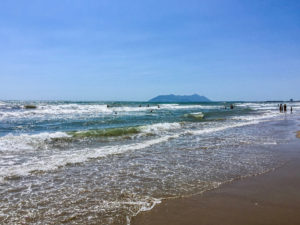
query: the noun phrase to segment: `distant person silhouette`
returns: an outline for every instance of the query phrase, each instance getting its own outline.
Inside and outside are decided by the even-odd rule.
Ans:
[[[287,110],[287,106],[288,105],[284,104],[284,112],[288,111]]]
[[[230,109],[234,109],[234,107],[232,103],[230,106]]]
[[[290,108],[290,111],[292,114],[293,110],[292,105]]]
[[[283,111],[283,107],[282,104],[280,104],[279,109],[280,113],[281,112]]]

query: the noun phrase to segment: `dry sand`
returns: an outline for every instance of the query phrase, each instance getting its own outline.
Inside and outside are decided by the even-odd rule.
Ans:
[[[169,200],[165,200],[151,211],[139,213],[133,220],[131,224],[136,225],[230,225],[268,225],[296,225],[300,224],[300,142],[298,139],[296,144],[286,147],[286,155],[289,155],[289,161],[283,166],[271,172],[258,176],[246,178],[222,185],[220,188],[190,197]],[[299,136],[300,132],[296,134]]]

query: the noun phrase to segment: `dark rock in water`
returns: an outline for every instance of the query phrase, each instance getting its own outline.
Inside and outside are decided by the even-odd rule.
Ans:
[[[169,95],[160,95],[156,97],[149,100],[149,102],[175,102],[173,103],[182,102],[212,102],[207,97],[198,95],[199,94],[189,95],[176,95],[173,94]]]
[[[24,108],[27,109],[36,109],[38,107],[34,105],[25,105]]]

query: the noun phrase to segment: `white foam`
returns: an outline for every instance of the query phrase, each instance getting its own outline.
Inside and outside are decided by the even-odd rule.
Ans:
[[[273,111],[265,111],[264,114],[250,115],[248,115],[234,116],[229,119],[237,120],[252,121],[260,120],[261,121],[266,120],[277,117],[281,116],[283,114],[279,114]]]
[[[15,151],[34,150],[40,148],[47,147],[43,144],[47,141],[50,141],[54,138],[61,138],[70,137],[72,136],[64,132],[55,132],[51,133],[47,132],[43,132],[38,134],[24,134],[16,135],[10,134],[0,137],[0,151]],[[181,127],[181,124],[176,122],[172,123],[159,123],[142,126],[140,128],[142,133],[162,134],[165,131],[170,131],[182,128]]]
[[[185,133],[189,134],[198,135],[210,133],[216,132],[232,128],[240,127],[250,125],[257,124],[261,122],[259,121],[252,121],[250,122],[244,122],[228,124],[222,126],[207,128],[199,130],[194,130],[186,131]]]
[[[23,150],[21,151],[28,150],[33,150],[37,148],[39,146],[43,146],[45,142],[45,141],[50,140],[53,138],[71,137],[69,135],[63,132],[56,132],[52,133],[46,132],[42,132],[44,133],[34,134],[27,134],[15,135],[9,134],[2,137],[0,137],[0,151],[16,151]]]
[[[141,131],[145,133],[152,133],[159,134],[164,131],[167,131],[179,129],[181,128],[181,124],[177,122],[173,122],[175,123],[159,123],[143,126],[141,127]]]
[[[177,110],[184,109],[182,110],[195,109],[218,109],[222,106],[218,105],[209,105],[193,104],[189,105],[171,104],[160,104],[160,108],[157,107],[157,105],[150,105],[150,107],[146,107],[144,104],[142,107],[134,106],[117,106],[109,107],[105,104],[80,104],[74,103],[62,104],[36,103],[37,108],[29,110],[24,109],[20,109],[11,111],[2,111],[0,115],[0,120],[15,119],[29,119],[33,118],[42,119],[64,118],[67,116],[69,120],[70,118],[87,117],[96,117],[100,115],[109,115],[117,113],[146,113],[152,110],[158,111],[161,110]],[[278,111],[278,103],[237,103],[236,106],[241,107],[251,108],[255,110],[266,111]],[[7,109],[18,106],[22,106],[22,103],[14,103],[0,102],[0,106],[5,106]],[[300,103],[296,102],[292,102],[287,104],[297,110],[300,108]]]
[[[142,206],[139,209],[133,216],[135,216],[141,212],[148,211],[152,210],[156,205],[161,203],[161,199],[153,198],[151,198],[151,201],[146,201],[132,202],[134,201],[128,202],[121,202],[121,204],[138,205]],[[128,216],[126,217],[127,223],[127,225],[130,225],[131,223],[130,217]]]
[[[156,144],[168,141],[171,138],[175,138],[179,136],[179,134],[175,134],[173,135],[169,135],[154,139],[145,141],[143,142],[125,145],[111,146],[105,146],[105,147],[90,149],[92,148],[86,148],[79,150],[75,150],[73,149],[64,151],[60,151],[52,152],[52,155],[47,155],[40,157],[35,157],[29,160],[24,163],[17,165],[3,166],[0,172],[0,177],[13,176],[17,175],[20,176],[24,176],[29,174],[34,171],[48,171],[56,169],[67,164],[71,164],[84,162],[88,160],[108,156],[106,155],[119,154],[124,153],[124,152],[137,150],[149,147]]]
[[[278,112],[278,104],[280,103],[238,103],[234,105],[241,107],[250,108],[251,108],[255,110],[266,111],[274,111]],[[284,104],[287,104],[288,108],[291,106],[295,109],[299,109],[300,107],[300,103],[298,102],[289,102]]]
[[[1,156],[0,160],[5,160],[7,166],[1,167],[0,177],[16,175],[26,175],[33,171],[38,170],[45,171],[52,170],[70,163],[79,163],[84,162],[92,158],[104,157],[113,154],[120,154],[128,151],[146,148],[156,144],[168,141],[171,138],[176,138],[181,135],[188,134],[199,135],[216,132],[232,128],[255,124],[265,121],[282,114],[267,110],[265,114],[256,116],[257,115],[249,115],[232,117],[231,119],[238,120],[240,121],[229,121],[225,123],[209,123],[209,127],[197,130],[191,129],[187,131],[185,126],[180,123],[160,123],[148,125],[141,127],[142,133],[151,133],[160,134],[159,138],[148,140],[143,142],[125,145],[113,146],[107,146],[99,148],[70,149],[58,151],[54,149],[49,149],[49,154],[38,154],[34,157],[28,158],[23,162],[9,162],[10,155]],[[25,151],[45,150],[45,141],[50,140],[52,138],[69,137],[69,135],[63,132],[49,133],[45,132],[40,134],[28,135],[30,134],[13,135],[9,134],[0,138],[0,151],[5,152],[20,152],[20,154]],[[65,113],[72,113],[77,110],[78,104],[71,104],[56,106],[58,111],[66,110]],[[106,111],[113,110],[103,105],[95,105],[87,107],[92,110],[90,107],[95,107],[94,110]],[[129,110],[130,107],[118,107],[124,111]],[[171,107],[176,107],[181,105],[172,104],[174,105]],[[35,111],[36,110],[28,111],[28,113]],[[140,107],[131,107],[134,108],[139,109]],[[176,131],[179,129],[186,129],[184,130]],[[18,153],[16,153],[16,158],[18,158]],[[170,104],[165,104],[169,106],[170,108]],[[164,132],[166,131],[173,131],[171,132]]]
[[[0,116],[0,120],[7,119],[15,119],[38,118],[46,118],[44,119],[62,118],[68,115],[68,118],[72,118],[82,116],[90,116],[95,115],[93,116],[99,115],[99,113],[103,114],[108,113],[112,113],[113,111],[105,105],[96,105],[98,104],[92,105],[70,104],[60,104],[56,105],[50,104],[37,104],[37,108],[29,110],[24,109],[6,112],[2,112],[2,115]]]
[[[161,104],[159,109],[156,105],[152,105],[149,107],[127,106],[109,107],[105,104],[51,104],[39,103],[41,104],[36,104],[37,108],[28,110],[24,109],[25,108],[13,111],[7,111],[1,112],[0,116],[0,120],[15,119],[29,119],[33,118],[40,119],[48,119],[63,118],[68,117],[68,119],[72,118],[85,117],[97,117],[100,115],[108,115],[118,113],[126,113],[130,112],[141,113],[141,112],[146,113],[152,110],[161,110],[165,109],[169,110],[188,109],[195,109],[197,108],[202,109],[206,108],[208,109],[219,108],[219,106],[195,105]],[[10,104],[5,104],[8,106]]]
[[[81,163],[91,159],[93,159],[115,154],[121,154],[128,151],[133,151],[146,148],[163,142],[167,142],[169,139],[176,138],[184,134],[189,134],[198,135],[216,132],[231,128],[244,126],[258,123],[261,121],[257,120],[258,121],[253,121],[234,123],[216,127],[212,127],[199,130],[189,130],[162,136],[158,138],[149,140],[142,142],[124,145],[108,146],[97,148],[86,148],[78,150],[74,149],[59,151],[52,150],[50,155],[47,154],[32,158],[21,164],[11,165],[3,167],[0,173],[0,177],[19,175],[27,175],[34,171],[48,171],[56,169],[67,164]],[[36,135],[23,135],[17,136],[9,135],[5,136],[0,139],[1,146],[3,146],[11,141],[10,145],[16,150],[25,149],[27,148],[33,150],[32,143],[41,143],[46,140],[55,137],[68,137],[68,135],[61,132],[55,133],[43,133]],[[148,131],[164,129],[175,129],[180,128],[180,123],[160,123],[158,124],[151,125],[144,127],[145,131]]]

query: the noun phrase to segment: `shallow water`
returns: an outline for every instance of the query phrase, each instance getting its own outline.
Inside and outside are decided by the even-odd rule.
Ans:
[[[151,104],[147,107],[147,103],[125,102],[15,102],[0,102],[0,223],[13,224],[129,224],[131,217],[140,211],[150,209],[162,199],[194,194],[216,187],[222,183],[238,177],[259,173],[275,167],[282,163],[278,151],[273,150],[275,145],[289,141],[300,111],[300,103],[293,103],[294,113],[278,113],[277,103],[248,103],[236,102],[234,110],[224,109],[224,103],[190,104]],[[37,109],[24,109],[25,104],[37,105]],[[197,116],[200,112],[204,114],[204,118]]]

